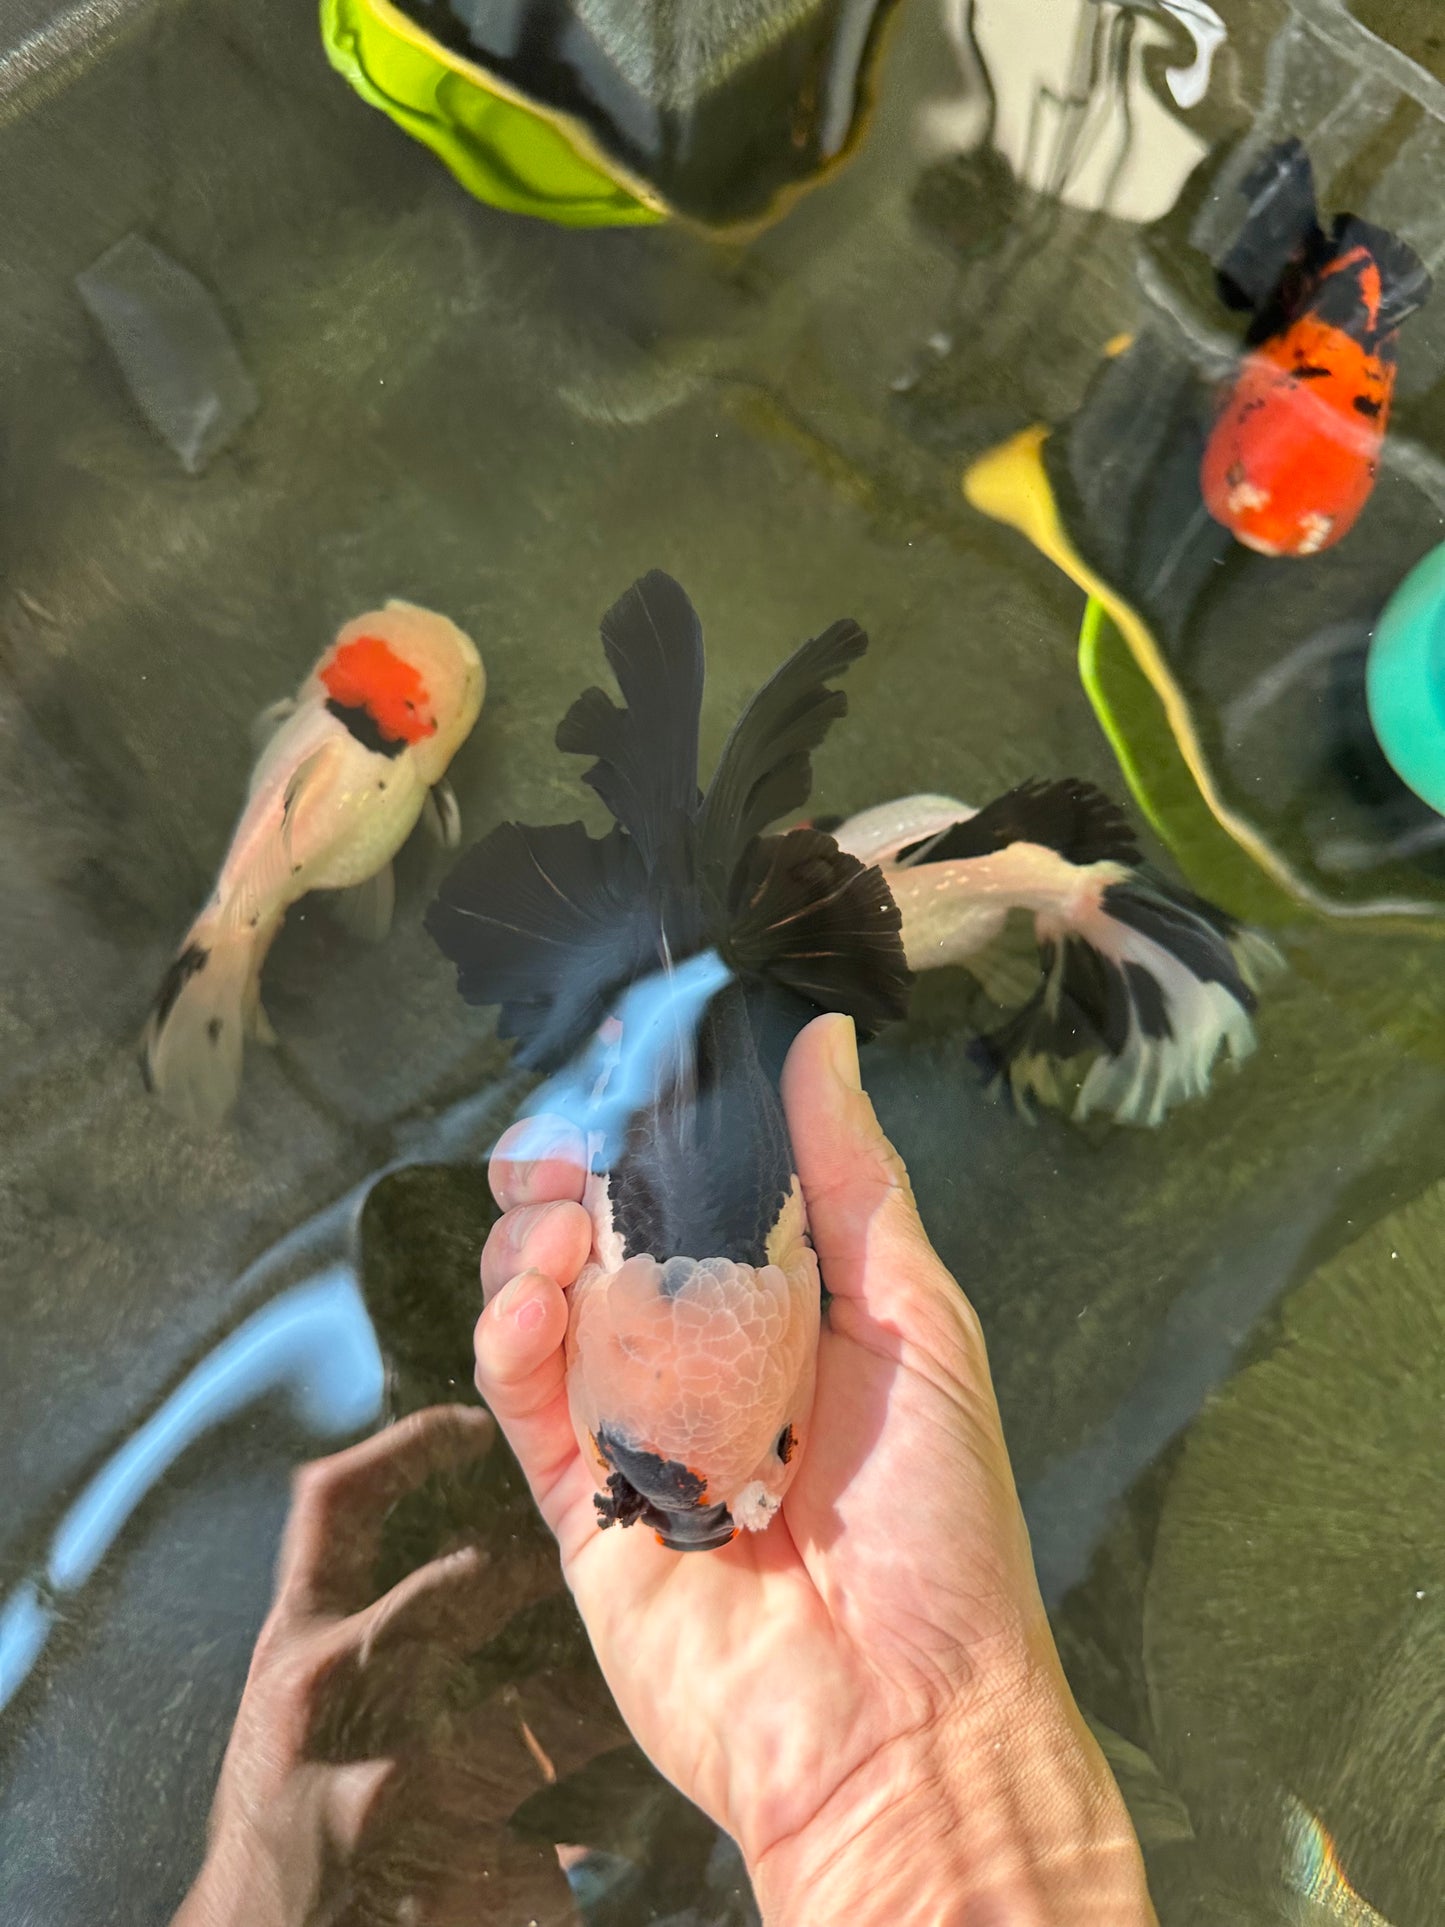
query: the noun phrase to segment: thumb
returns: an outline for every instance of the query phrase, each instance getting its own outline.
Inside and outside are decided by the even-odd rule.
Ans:
[[[854,1025],[848,1016],[833,1014],[814,1019],[800,1034],[790,1050],[781,1081],[782,1096],[811,1235],[828,1292],[838,1298],[864,1298],[901,1259],[930,1262],[947,1278],[923,1231],[905,1165],[883,1131],[861,1083]]]

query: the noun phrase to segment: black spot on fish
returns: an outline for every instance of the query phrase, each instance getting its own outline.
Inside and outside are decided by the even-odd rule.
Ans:
[[[331,697],[326,704],[327,710],[341,721],[352,736],[367,749],[388,758],[396,758],[406,746],[404,739],[387,736],[370,710],[363,705],[346,705]]]
[[[193,944],[186,947],[173,961],[161,982],[153,1008],[154,1024],[157,1032],[163,1027],[185,986],[207,963],[210,952],[199,945]]]
[[[790,1462],[796,1449],[795,1427],[789,1422],[780,1434],[776,1443],[776,1452],[779,1459],[785,1466]]]
[[[1381,399],[1364,395],[1356,395],[1351,402],[1354,410],[1368,419],[1378,419],[1384,409]]]
[[[698,1507],[706,1498],[706,1481],[677,1461],[662,1458],[659,1454],[630,1444],[605,1425],[596,1436],[598,1450],[615,1471],[621,1473],[628,1486],[657,1506],[670,1510]]]
[[[212,1017],[207,1024],[207,1036],[213,1045],[219,1042],[223,1027],[222,1020],[218,1017]]]
[[[249,919],[249,927],[254,929],[259,925],[259,912],[254,912]]]
[[[1292,371],[1292,379],[1297,382],[1330,378],[1332,370],[1326,366],[1304,363],[1299,363]]]

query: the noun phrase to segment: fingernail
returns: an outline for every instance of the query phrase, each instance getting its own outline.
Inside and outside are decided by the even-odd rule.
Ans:
[[[836,1013],[827,1020],[827,1038],[828,1052],[834,1073],[840,1083],[850,1092],[861,1092],[862,1086],[855,1025],[850,1017]]]

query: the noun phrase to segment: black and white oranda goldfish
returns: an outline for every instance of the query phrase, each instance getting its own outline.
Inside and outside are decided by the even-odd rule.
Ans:
[[[336,901],[344,919],[361,933],[379,937],[390,925],[393,900],[392,859],[425,811],[441,841],[454,847],[460,835],[456,804],[443,778],[450,761],[475,724],[485,693],[484,667],[472,641],[447,618],[403,601],[349,621],[296,693],[265,712],[260,724],[269,735],[254,767],[243,811],[209,901],[191,928],[158,991],[142,1040],[142,1070],[146,1083],[176,1115],[204,1127],[220,1122],[236,1099],[246,1038],[275,1041],[260,1001],[260,970],[289,908],[311,890],[348,892]]]
[[[1042,972],[1037,989],[1004,1025],[975,1042],[973,1054],[991,1080],[1008,1084],[1019,1100],[1066,1101],[1059,1073],[1065,1065],[1088,1065],[1072,1101],[1076,1120],[1103,1111],[1124,1122],[1156,1126],[1176,1102],[1204,1095],[1221,1049],[1238,1061],[1254,1048],[1255,982],[1279,958],[1272,944],[1218,907],[1148,871],[1125,815],[1101,791],[1074,779],[1024,783],[979,811],[944,796],[920,795],[870,809],[834,827],[840,847],[881,867],[900,912],[907,960],[918,971],[975,958],[995,941],[1014,910],[1032,915]]]
[[[813,828],[768,834],[768,826],[807,799],[811,753],[847,704],[828,684],[864,652],[866,636],[844,620],[801,647],[754,698],[729,737],[705,794],[699,792],[698,747],[705,660],[698,616],[676,582],[656,571],[636,583],[602,619],[602,640],[625,706],[592,687],[573,704],[556,734],[560,749],[596,758],[585,778],[617,821],[600,840],[576,822],[539,828],[504,822],[458,862],[426,920],[471,1004],[501,1004],[500,1033],[516,1040],[520,1061],[555,1073],[538,1106],[569,1115],[588,1132],[592,1257],[570,1293],[567,1378],[572,1418],[605,1524],[643,1521],[676,1550],[711,1549],[774,1518],[807,1444],[820,1316],[820,1285],[776,1080],[789,1042],[821,1010],[848,1012],[865,1036],[905,1011],[909,986],[896,909],[881,875]]]

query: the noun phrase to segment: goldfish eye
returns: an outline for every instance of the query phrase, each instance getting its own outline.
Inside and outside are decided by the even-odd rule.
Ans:
[[[784,1465],[789,1463],[796,1449],[796,1439],[794,1426],[790,1423],[784,1427],[777,1440],[775,1449],[778,1457]]]

